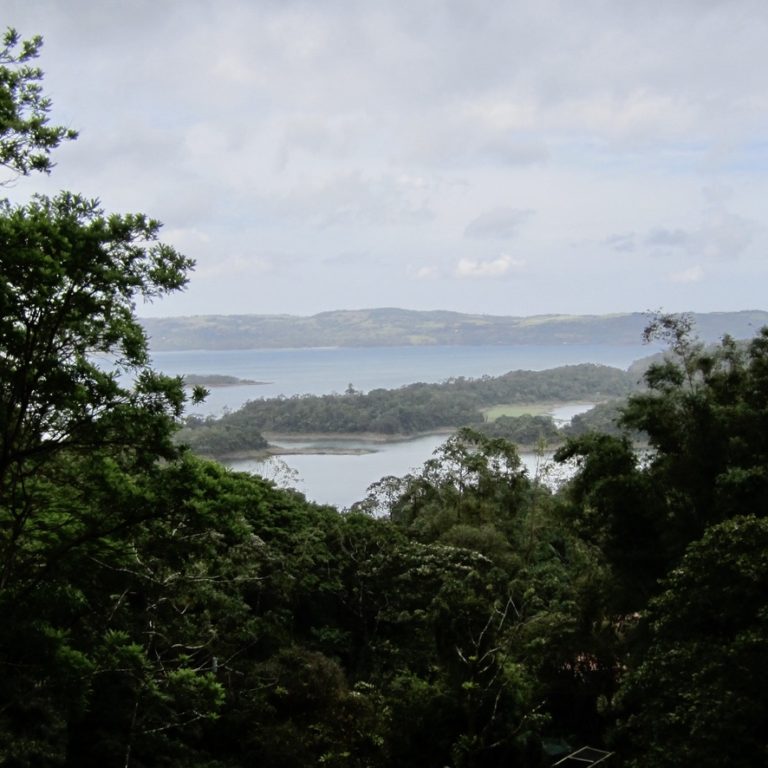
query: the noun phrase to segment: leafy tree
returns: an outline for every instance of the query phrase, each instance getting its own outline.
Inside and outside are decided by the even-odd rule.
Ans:
[[[626,434],[627,429],[619,424],[626,400],[612,400],[597,405],[585,412],[576,415],[572,418],[570,423],[563,428],[563,433],[569,437],[579,437],[591,432],[616,436]],[[642,440],[642,435],[636,433],[630,435],[633,440],[638,442]]]
[[[78,133],[65,127],[48,125],[48,114],[51,104],[49,99],[43,95],[41,84],[42,71],[29,63],[39,55],[43,39],[39,36],[22,41],[15,29],[9,27],[3,36],[0,52],[0,165],[20,175],[27,175],[33,171],[49,172],[52,166],[50,154],[62,141],[75,139]]]
[[[435,457],[427,461],[419,474],[398,478],[385,478],[370,488],[368,497],[359,505],[361,509],[388,514],[395,524],[402,527],[419,540],[429,542],[439,540],[457,526],[469,525],[477,529],[484,525],[502,527],[517,514],[530,495],[530,483],[514,445],[501,438],[490,438],[470,428],[463,428],[436,450]]]
[[[190,523],[189,508],[169,500],[171,474],[180,470],[171,438],[185,399],[181,380],[160,376],[150,369],[146,338],[134,314],[137,299],[152,299],[183,287],[191,261],[158,240],[159,223],[140,214],[106,216],[97,203],[66,192],[52,198],[38,196],[25,206],[0,202],[0,610],[5,618],[0,633],[0,738],[2,762],[8,765],[54,765],[70,758],[85,766],[90,759],[78,750],[77,725],[95,705],[100,716],[111,718],[109,761],[129,759],[131,723],[146,713],[177,731],[188,711],[207,714],[215,708],[221,692],[206,670],[184,661],[182,651],[205,630],[198,611],[194,630],[176,621],[168,632],[176,638],[171,656],[159,655],[156,641],[147,641],[146,624],[123,621],[120,615],[137,591],[130,584],[149,563],[149,541],[163,541],[158,531],[180,531]],[[20,174],[51,169],[49,152],[74,132],[46,125],[49,101],[42,96],[40,71],[29,66],[42,44],[38,37],[24,43],[9,29],[0,56],[0,162]],[[158,575],[152,583],[163,585],[155,604],[171,605],[176,582]],[[140,691],[148,706],[122,718],[119,703],[131,701],[130,691]],[[144,603],[134,600],[133,615],[156,621]],[[105,680],[112,680],[111,707],[104,705]],[[163,568],[178,542],[171,539],[163,552]]]
[[[200,417],[188,417],[185,422],[185,427],[178,432],[176,438],[177,442],[187,446],[198,455],[217,457],[235,454],[241,452],[265,449],[268,445],[266,440],[256,428],[246,419],[233,420],[219,419],[210,416],[204,419]]]
[[[656,483],[643,468],[634,447],[627,438],[594,433],[573,439],[555,453],[555,459],[561,462],[571,460],[577,461],[577,472],[563,493],[568,515],[573,515],[572,529],[586,541],[598,547],[613,572],[609,592],[606,598],[611,610],[617,613],[628,614],[644,606],[656,587],[657,582],[667,571],[675,541],[668,541],[674,533],[664,525],[665,489]]]
[[[648,471],[664,484],[675,489],[675,494],[668,497],[667,514],[680,539],[679,554],[691,540],[701,536],[708,525],[718,522],[731,514],[741,514],[754,508],[764,508],[768,495],[768,474],[765,470],[768,443],[765,432],[768,397],[768,329],[763,329],[747,344],[738,344],[728,336],[714,349],[704,349],[693,339],[676,341],[677,357],[650,368],[646,376],[650,391],[630,398],[623,423],[647,434],[651,452]]]
[[[664,583],[664,591],[651,602],[649,612],[649,646],[638,667],[629,673],[618,696],[621,718],[617,745],[629,759],[629,766],[756,766],[766,762],[765,732],[768,721],[768,616],[765,597],[768,592],[768,521],[751,516],[738,516],[709,528],[702,538],[690,546],[680,564]]]
[[[561,434],[551,416],[525,414],[516,417],[510,416],[501,416],[493,421],[478,426],[478,431],[491,437],[499,437],[516,444],[527,446],[536,446],[537,444],[551,442],[560,440]]]
[[[153,298],[183,287],[190,261],[158,240],[159,223],[140,215],[105,216],[96,203],[65,193],[53,199],[37,197],[28,205],[15,207],[6,202],[0,208],[0,495],[0,585],[9,583],[24,551],[43,556],[36,544],[25,545],[25,538],[37,515],[30,480],[47,472],[58,455],[107,447],[123,451],[120,461],[152,462],[159,456],[172,457],[173,420],[180,414],[184,399],[181,380],[158,376],[148,366],[147,340],[133,313],[136,298]],[[114,368],[108,371],[96,355],[112,355]],[[134,386],[123,385],[120,374],[136,377]]]
[[[600,544],[619,581],[625,611],[640,609],[657,587],[658,581],[678,562],[689,543],[700,538],[708,527],[730,516],[765,508],[768,497],[766,410],[768,403],[768,330],[764,329],[748,345],[740,345],[726,336],[718,347],[706,350],[691,334],[689,325],[672,317],[661,317],[647,331],[672,341],[669,356],[646,371],[647,390],[629,397],[619,424],[645,436],[648,446],[641,454],[625,437],[589,435],[571,441],[555,455],[558,460],[576,459],[580,468],[568,491],[578,530]]]

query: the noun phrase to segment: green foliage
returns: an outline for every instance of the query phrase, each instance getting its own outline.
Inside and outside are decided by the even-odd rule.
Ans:
[[[3,202],[0,216],[0,340],[4,352],[0,361],[0,430],[4,438],[0,455],[0,482],[5,483],[14,466],[29,460],[40,460],[64,448],[134,440],[143,432],[157,438],[157,429],[142,423],[141,432],[129,426],[129,418],[138,413],[178,416],[184,398],[180,380],[164,379],[148,370],[146,337],[134,316],[134,302],[139,298],[151,299],[183,287],[191,262],[158,240],[159,223],[141,215],[105,216],[96,203],[65,192],[53,199],[37,197],[28,205],[15,207]],[[96,353],[114,355],[117,372],[107,372],[93,360]],[[138,378],[132,392],[119,384],[118,372],[131,373]]]
[[[629,613],[643,606],[654,589],[658,579],[665,574],[679,542],[677,535],[660,512],[666,503],[665,489],[656,483],[641,464],[633,446],[627,438],[600,434],[588,434],[572,441],[555,453],[555,459],[559,461],[577,460],[577,472],[566,491],[574,519],[574,530],[587,541],[597,546],[610,565],[614,576],[609,603],[618,612]]]
[[[624,752],[633,756],[627,764],[633,766],[754,766],[766,762],[765,727],[768,711],[768,611],[765,604],[768,591],[768,521],[743,515],[711,527],[701,539],[690,546],[682,561],[665,582],[664,591],[649,604],[649,647],[638,667],[629,674],[618,696],[622,718],[618,741]]]
[[[766,418],[768,399],[768,330],[763,330],[746,348],[726,337],[718,348],[707,350],[688,336],[687,325],[676,329],[672,318],[660,325],[673,342],[674,357],[651,366],[646,373],[647,391],[630,396],[619,424],[646,436],[649,450],[638,453],[625,438],[589,435],[572,441],[555,456],[561,460],[576,459],[581,467],[569,490],[580,531],[601,545],[618,578],[628,611],[642,606],[659,579],[676,564],[690,542],[700,538],[708,527],[735,514],[766,508],[768,493]]]
[[[625,427],[620,426],[620,420],[626,401],[621,398],[596,405],[587,411],[573,416],[570,423],[563,428],[562,433],[569,437],[580,437],[589,433],[597,433],[619,437],[628,432]],[[636,443],[642,441],[642,435],[637,432],[629,434]]]
[[[199,585],[218,581],[207,572],[216,565],[217,547],[205,546],[211,521],[200,529],[177,479],[190,480],[190,465],[179,460],[171,438],[185,399],[181,380],[157,376],[148,365],[146,337],[133,312],[137,298],[153,299],[183,287],[191,262],[158,240],[159,224],[143,215],[105,215],[97,203],[65,192],[52,199],[39,196],[26,205],[0,204],[0,609],[5,617],[0,633],[0,740],[4,765],[124,764],[145,750],[161,756],[179,752],[191,724],[214,715],[224,690],[198,658],[207,626],[201,619],[210,608]],[[48,105],[39,88],[40,73],[25,64],[38,53],[39,38],[20,45],[14,32],[7,33],[0,71],[0,159],[19,173],[49,169],[48,152],[71,132],[45,126]],[[96,355],[108,355],[113,369],[96,363]],[[174,553],[184,550],[184,557],[173,570]],[[164,541],[162,553],[153,560],[153,549]]]
[[[372,486],[367,497],[358,507],[371,512],[388,514],[393,521],[421,541],[434,542],[455,527],[467,524],[476,528],[489,524],[503,524],[513,517],[530,494],[530,485],[514,445],[500,438],[489,438],[469,428],[463,428],[436,450],[434,458],[427,461],[419,475],[408,475],[401,479],[387,478]]]
[[[699,537],[707,525],[747,510],[763,508],[768,497],[768,476],[765,471],[768,443],[765,432],[768,397],[768,330],[764,329],[745,347],[726,337],[717,349],[697,352],[698,344],[681,351],[681,364],[667,363],[652,367],[648,373],[649,393],[631,399],[624,420],[627,425],[647,433],[653,453],[649,470],[679,491],[670,508],[670,516],[690,540]]]
[[[158,224],[139,215],[105,217],[96,204],[64,192],[55,199],[37,198],[27,206],[14,207],[4,202],[0,212],[0,501],[0,586],[24,579],[24,568],[40,571],[33,563],[51,561],[52,551],[65,550],[116,525],[107,515],[102,522],[83,522],[88,518],[68,502],[84,493],[79,478],[93,475],[84,465],[92,463],[105,472],[102,483],[128,468],[175,455],[170,435],[185,400],[181,381],[156,375],[147,365],[146,339],[132,312],[136,298],[160,296],[183,286],[190,261],[157,241]],[[106,371],[93,359],[96,352],[114,356],[116,370]],[[136,376],[132,389],[120,383],[119,373]],[[79,492],[63,497],[58,488],[71,483]],[[90,458],[92,450],[108,448],[113,455]]]
[[[38,36],[22,41],[17,31],[9,27],[3,36],[0,52],[0,165],[20,175],[27,175],[33,171],[49,172],[52,166],[50,154],[62,141],[76,139],[76,131],[62,127],[48,125],[48,114],[51,104],[49,99],[43,95],[41,84],[42,72],[39,68],[31,66],[30,62],[38,56],[42,45],[42,38]]]
[[[543,443],[558,442],[561,438],[561,434],[551,416],[523,414],[519,416],[501,416],[493,421],[479,425],[478,430],[487,436],[501,438],[518,445],[533,446]]]
[[[199,455],[215,457],[235,454],[242,452],[265,449],[269,444],[257,429],[246,419],[225,419],[188,417],[183,428],[176,435],[177,442],[186,446]]]
[[[477,696],[499,696],[511,712],[527,711],[515,749],[524,749],[524,733],[539,732],[547,720],[556,732],[594,733],[599,728],[593,703],[613,677],[615,658],[610,647],[610,633],[601,629],[604,615],[597,596],[605,587],[606,574],[597,561],[593,549],[574,536],[559,520],[549,492],[525,475],[513,446],[503,440],[489,438],[470,430],[461,430],[419,473],[399,479],[387,478],[374,486],[361,508],[377,514],[386,513],[400,530],[430,546],[445,546],[471,552],[492,564],[494,607],[488,607],[460,648],[461,702],[478,704]],[[495,731],[489,720],[484,722],[482,738],[470,728],[452,747],[455,762],[478,759],[484,753],[487,735]],[[494,670],[496,684],[490,688],[475,677],[478,669]],[[445,688],[434,688],[437,701],[451,702]],[[449,611],[457,612],[457,594],[447,604]],[[484,651],[472,643],[492,642]]]

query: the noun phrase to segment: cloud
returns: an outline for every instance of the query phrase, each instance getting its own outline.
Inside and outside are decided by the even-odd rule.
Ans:
[[[699,249],[702,255],[708,258],[716,260],[730,260],[737,259],[748,247],[752,242],[758,230],[757,223],[746,218],[723,211],[719,211],[710,216],[699,233]]]
[[[696,265],[689,268],[669,274],[668,277],[669,281],[675,283],[688,284],[701,282],[704,276],[704,270],[700,265]]]
[[[473,239],[510,239],[516,236],[521,225],[533,215],[533,211],[510,208],[497,208],[480,215],[468,224],[464,233],[465,237]]]
[[[551,154],[547,143],[542,136],[534,134],[530,129],[521,130],[512,119],[506,123],[494,113],[493,106],[468,104],[451,105],[435,104],[434,97],[428,99],[407,122],[389,117],[387,121],[390,134],[398,140],[396,154],[403,163],[434,168],[462,168],[476,166],[503,167],[509,169],[543,165],[550,160]]]
[[[322,229],[353,225],[367,227],[420,224],[431,220],[434,216],[429,204],[429,192],[414,184],[412,178],[387,174],[370,176],[357,172],[349,172],[318,179],[312,183],[298,184],[274,199],[266,197],[261,200],[266,210],[278,215],[311,223]]]
[[[276,254],[263,254],[235,252],[222,257],[210,258],[199,261],[195,271],[195,278],[206,279],[235,277],[239,279],[274,272],[277,265],[281,265],[285,259],[284,255]]]
[[[707,210],[705,214],[705,221],[700,227],[688,230],[679,228],[673,229],[658,227],[649,231],[643,238],[643,244],[658,253],[664,253],[672,249],[699,258],[703,258],[712,261],[737,260],[752,243],[759,228],[756,222],[724,210]]]
[[[346,268],[364,267],[370,258],[370,252],[363,250],[347,250],[341,252],[335,253],[327,256],[322,259],[325,264],[342,266]]]
[[[210,244],[211,238],[207,233],[195,228],[165,228],[162,232],[162,239],[180,250],[185,252],[196,247],[206,246]]]
[[[627,253],[635,251],[636,246],[634,233],[629,233],[625,234],[617,234],[607,237],[604,242],[608,247],[617,252]]]
[[[293,159],[297,162],[305,161],[307,155],[337,160],[347,158],[363,145],[366,138],[375,128],[371,123],[370,116],[359,110],[328,115],[320,111],[293,116],[281,121],[277,127],[277,135],[281,132],[283,136],[276,165],[280,169],[284,169]]]
[[[657,228],[652,230],[644,237],[644,244],[654,247],[676,247],[687,248],[691,243],[691,235],[687,232],[681,229],[676,229],[672,230],[663,228]]]
[[[504,134],[490,137],[479,145],[477,152],[480,157],[486,157],[492,162],[508,166],[524,166],[541,164],[547,162],[550,158],[550,151],[544,142],[540,140],[536,141],[524,139],[513,135]]]
[[[408,267],[408,273],[411,278],[417,280],[430,280],[439,277],[440,271],[437,267],[424,265],[419,267],[411,266]]]
[[[480,259],[461,258],[456,266],[455,275],[460,278],[482,278],[501,277],[513,271],[519,270],[527,266],[525,261],[506,254],[501,254],[497,258],[484,260]]]
[[[714,198],[709,189],[703,190],[705,205],[699,214],[699,223],[687,226],[655,225],[640,233],[631,232],[617,233],[609,236],[602,241],[603,245],[618,253],[635,253],[659,259],[674,259],[709,263],[739,260],[743,262],[759,258],[756,244],[764,233],[764,229],[756,220],[732,212],[726,208],[726,198],[721,194]],[[675,282],[691,282],[700,275],[697,271],[684,270],[675,274]],[[691,218],[684,212],[680,212],[680,218]]]

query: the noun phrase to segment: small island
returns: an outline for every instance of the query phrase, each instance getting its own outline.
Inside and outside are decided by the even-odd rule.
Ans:
[[[248,385],[264,385],[271,382],[267,382],[241,378],[229,375],[215,374],[183,374],[184,385],[189,387],[200,386],[214,388]]]

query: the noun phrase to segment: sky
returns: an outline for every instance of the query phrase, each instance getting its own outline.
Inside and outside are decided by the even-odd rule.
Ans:
[[[44,88],[52,100],[51,122],[78,129],[80,138],[57,150],[51,176],[19,179],[2,192],[16,202],[65,188],[99,200],[107,212],[144,212],[164,222],[162,237],[197,262],[186,291],[138,309],[143,316],[211,314],[312,314],[326,310],[395,307],[506,315],[767,309],[768,267],[768,2],[753,0],[215,0],[1,0],[0,21],[25,36],[43,35]]]

